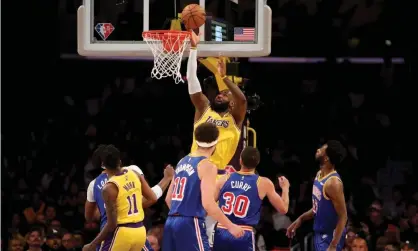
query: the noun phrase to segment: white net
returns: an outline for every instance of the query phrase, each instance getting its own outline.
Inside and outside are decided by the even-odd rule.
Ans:
[[[190,33],[186,32],[160,31],[162,32],[153,31],[155,32],[144,32],[143,37],[144,41],[146,41],[150,48],[153,54],[154,58],[154,64],[153,68],[151,72],[151,77],[158,79],[169,77],[173,77],[176,84],[183,82],[183,79],[180,72],[181,64],[182,59],[185,48],[189,44],[190,40]]]

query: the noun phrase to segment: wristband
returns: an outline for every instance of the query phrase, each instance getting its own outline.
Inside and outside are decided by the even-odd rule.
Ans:
[[[155,185],[155,186],[151,188],[156,196],[157,197],[157,201],[163,194],[163,192],[160,186],[159,185]]]

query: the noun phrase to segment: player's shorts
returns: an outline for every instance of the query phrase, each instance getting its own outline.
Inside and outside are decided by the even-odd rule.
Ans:
[[[108,235],[110,236],[101,244],[100,251],[117,251],[124,250],[128,251],[132,250],[140,250],[144,247],[146,239],[146,230],[142,221],[137,223],[130,223],[118,225],[118,226],[112,235]]]
[[[230,235],[229,231],[223,226],[219,224],[216,227],[214,237],[213,251],[231,251],[235,250],[250,251],[256,251],[255,242],[255,236],[253,227],[249,226],[241,226],[244,230],[244,235],[240,238],[235,238],[231,233]]]
[[[151,246],[151,245],[148,240],[149,239],[147,239],[143,248],[142,251],[154,251],[152,247]]]
[[[313,239],[314,249],[316,251],[326,251],[332,241],[333,237],[333,233],[328,234],[324,233],[314,233]],[[336,248],[337,251],[342,251],[344,246],[345,240],[344,236],[345,237],[346,232],[345,229],[340,240]]]
[[[184,251],[193,250],[206,251],[210,251],[210,248],[208,238],[206,234],[206,229],[204,219],[194,217],[178,216],[169,216],[166,221],[164,228],[163,241],[162,250],[167,251]]]

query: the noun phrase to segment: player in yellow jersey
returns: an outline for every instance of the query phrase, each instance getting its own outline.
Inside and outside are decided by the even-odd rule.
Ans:
[[[192,31],[191,46],[187,68],[187,72],[188,88],[192,103],[195,107],[194,129],[202,123],[207,122],[215,124],[218,128],[220,133],[216,149],[210,160],[218,167],[218,174],[225,174],[225,167],[228,165],[235,153],[241,136],[241,129],[246,115],[247,105],[247,101],[245,96],[238,86],[231,81],[226,75],[226,68],[224,60],[219,60],[218,65],[218,73],[223,80],[228,89],[220,91],[214,100],[209,101],[207,97],[202,92],[201,86],[196,74],[197,66],[197,46],[200,38]],[[195,139],[193,142],[191,152],[197,151],[197,145]]]
[[[246,115],[247,105],[247,101],[244,94],[237,85],[230,81],[226,74],[226,68],[224,60],[219,60],[218,65],[218,73],[223,80],[228,89],[220,91],[214,100],[209,101],[207,97],[202,92],[201,86],[196,74],[197,68],[197,48],[200,38],[191,30],[191,47],[188,61],[187,70],[188,91],[192,102],[195,107],[194,126],[194,130],[201,124],[207,122],[215,124],[219,131],[218,143],[214,152],[210,159],[218,168],[218,178],[225,173],[225,168],[229,163],[235,154],[241,135],[241,129]],[[210,241],[212,247],[212,236],[216,222],[211,217],[207,217],[206,220],[207,233]],[[191,152],[195,152],[198,147],[194,138]]]
[[[83,251],[92,251],[96,249],[97,245],[101,244],[101,251],[138,251],[142,249],[145,243],[146,237],[146,231],[143,224],[144,214],[142,206],[142,196],[151,201],[156,200],[156,196],[145,180],[138,177],[134,171],[127,169],[122,170],[120,156],[120,151],[112,145],[108,145],[104,150],[103,157],[103,163],[109,178],[108,182],[104,186],[102,194],[105,205],[107,218],[107,222],[96,238],[90,243],[83,247]]]

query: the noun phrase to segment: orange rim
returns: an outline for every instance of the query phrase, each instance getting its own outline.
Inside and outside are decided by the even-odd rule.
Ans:
[[[146,31],[142,33],[143,38],[144,37],[148,37],[156,39],[160,39],[162,40],[166,39],[170,37],[180,37],[184,38],[191,35],[189,31],[185,31],[167,30],[152,30],[150,31]]]

